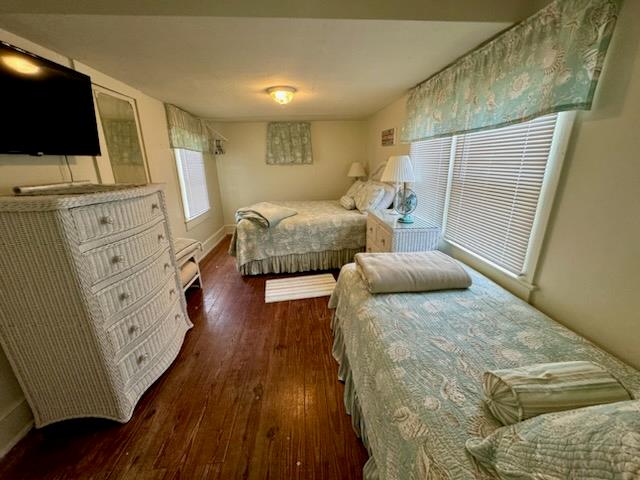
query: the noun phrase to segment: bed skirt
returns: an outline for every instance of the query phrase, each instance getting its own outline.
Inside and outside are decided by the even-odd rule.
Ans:
[[[363,444],[369,453],[369,458],[363,468],[363,480],[379,480],[379,474],[375,460],[371,453],[370,444],[367,437],[366,427],[362,412],[353,380],[352,373],[344,345],[342,332],[338,324],[336,315],[334,314],[331,325],[334,337],[332,352],[334,359],[339,363],[338,375],[338,379],[344,383],[344,405],[347,414],[351,416],[351,423],[355,433],[361,440]]]
[[[347,249],[334,251],[332,250],[317,252],[310,252],[302,254],[290,254],[286,255],[269,257],[265,259],[251,261],[237,267],[242,275],[255,275],[271,273],[291,273],[318,270],[322,270],[339,269],[344,265],[353,261],[355,254],[363,251],[363,248]]]

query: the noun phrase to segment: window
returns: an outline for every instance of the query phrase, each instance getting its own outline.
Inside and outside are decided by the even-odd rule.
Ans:
[[[539,211],[551,153],[557,140],[556,129],[560,115],[552,114],[513,126],[455,136],[448,139],[439,139],[416,142],[411,145],[411,154],[415,164],[419,180],[415,188],[421,200],[416,213],[437,224],[442,224],[445,240],[515,276],[524,276],[535,230],[534,224]]]
[[[414,164],[416,176],[419,181],[413,186],[418,198],[418,204],[415,213],[432,224],[442,227],[445,201],[447,191],[452,142],[452,137],[448,137],[411,143],[410,155]]]
[[[174,149],[177,163],[177,167],[181,190],[185,217],[188,222],[206,213],[210,208],[204,163],[203,153],[185,149]]]

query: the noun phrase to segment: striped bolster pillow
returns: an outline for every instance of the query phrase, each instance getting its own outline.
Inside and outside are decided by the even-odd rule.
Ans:
[[[505,426],[542,414],[632,399],[630,394],[615,378],[599,365],[585,361],[566,362],[532,365],[519,368],[485,372],[483,376],[483,390],[486,404],[493,415]]]

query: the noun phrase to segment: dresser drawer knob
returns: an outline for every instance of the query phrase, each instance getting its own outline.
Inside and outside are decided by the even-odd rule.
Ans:
[[[139,331],[139,327],[136,325],[131,325],[128,330],[130,335],[132,335],[138,332]]]
[[[164,240],[165,238],[164,234],[160,233],[157,237],[159,242]]]
[[[172,297],[174,296],[176,292],[175,289],[172,288],[169,292],[169,296]]]
[[[157,210],[159,207],[158,203],[152,203],[151,208],[153,210]]]
[[[381,242],[384,246],[386,244],[386,240],[383,238],[382,237]]]
[[[170,265],[169,263],[165,263],[164,265],[164,269],[166,272],[168,268],[169,270]]]
[[[113,219],[109,216],[104,216],[100,218],[100,223],[104,225],[114,224],[113,223]]]
[[[175,320],[177,321],[181,319],[181,314],[176,314],[175,316]]]
[[[122,292],[121,294],[120,292],[119,299],[122,301],[127,300],[129,298],[129,294],[126,292]]]
[[[144,354],[139,355],[137,359],[138,364],[141,364],[146,361],[149,357],[150,356],[146,353],[142,353]]]
[[[121,255],[114,255],[111,260],[113,264],[117,264],[122,262],[124,259],[125,258]]]

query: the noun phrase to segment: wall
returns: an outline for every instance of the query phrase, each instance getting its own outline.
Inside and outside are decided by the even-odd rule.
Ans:
[[[539,290],[533,294],[533,303],[536,307],[629,362],[640,368],[640,239],[640,71],[640,2],[625,2],[616,28],[592,111],[579,114],[573,132],[536,279]]]
[[[229,140],[226,145],[226,154],[217,158],[224,212],[225,225],[234,224],[234,213],[239,208],[259,201],[272,200],[305,200],[338,199],[348,188],[352,180],[346,176],[351,163],[355,161],[366,163],[365,121],[317,121],[311,123],[312,143],[314,161],[313,165],[267,165],[265,161],[267,124],[263,122],[237,122],[221,123],[217,125],[220,132]]]
[[[170,223],[174,236],[188,236],[205,242],[205,248],[211,248],[223,235],[222,209],[215,160],[211,155],[206,164],[212,209],[205,221],[187,232],[185,227],[174,157],[169,145],[165,112],[162,102],[89,67],[0,29],[0,39],[67,66],[74,66],[78,70],[91,76],[94,83],[135,99],[138,110],[144,144],[152,182],[165,184]],[[12,186],[69,181],[70,175],[63,157],[55,156],[32,157],[17,155],[0,155],[0,194],[10,194]],[[0,457],[32,426],[31,413],[20,388],[4,355],[0,349]],[[69,157],[71,170],[75,179],[98,180],[94,157]]]
[[[372,172],[380,164],[387,161],[390,156],[395,155],[409,154],[409,145],[400,143],[399,138],[401,129],[404,121],[406,109],[406,94],[370,117],[367,121],[367,155],[369,164],[369,168],[368,172]],[[381,131],[389,128],[396,128],[396,144],[393,146],[381,146]]]

